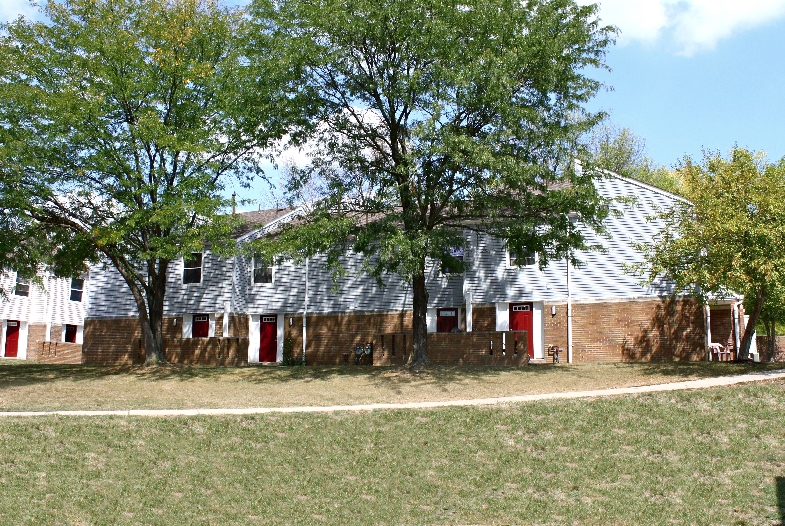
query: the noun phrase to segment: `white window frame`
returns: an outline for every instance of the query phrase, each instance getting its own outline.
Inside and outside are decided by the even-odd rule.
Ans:
[[[191,257],[197,254],[200,255],[200,264],[198,267],[190,267],[186,268],[186,262],[191,260],[186,260],[184,255],[182,259],[183,263],[182,274],[182,285],[198,285],[202,283],[204,279],[204,267],[205,261],[204,252],[192,252]],[[199,282],[185,282],[186,272],[187,269],[195,269],[198,268],[199,270]]]
[[[251,286],[272,286],[275,284],[276,278],[277,269],[275,264],[271,263],[267,266],[270,270],[271,276],[271,282],[255,282],[255,271],[256,269],[255,264],[257,260],[257,256],[253,256],[251,260]],[[263,260],[266,264],[268,262]]]
[[[81,304],[84,300],[84,293],[86,281],[84,278],[71,278],[71,281],[69,291],[69,301],[80,302]],[[80,300],[75,300],[71,299],[72,296],[75,290],[80,292]],[[82,280],[82,285],[80,289],[74,288],[74,280]]]
[[[466,250],[464,247],[452,247],[446,251],[449,252],[455,251],[459,248],[461,248],[460,261],[465,264],[466,259]],[[440,264],[439,270],[441,275],[446,277],[455,276],[463,274],[463,272],[457,273],[453,273],[448,271],[446,272],[443,264]],[[453,255],[456,259],[458,257]]]
[[[21,297],[30,297],[30,280],[21,277],[17,272],[14,285],[14,291],[13,295]],[[20,286],[27,287],[25,295],[18,292]]]
[[[533,258],[533,262],[525,265],[519,266],[512,261],[512,257],[510,247],[507,247],[505,251],[506,253],[506,267],[509,269],[515,269],[520,268],[520,269],[533,267],[537,265],[538,261],[538,256],[536,252],[532,251],[533,255],[532,260]]]

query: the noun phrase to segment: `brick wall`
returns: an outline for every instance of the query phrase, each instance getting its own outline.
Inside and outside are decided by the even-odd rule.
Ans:
[[[586,331],[580,331],[580,336],[574,344],[574,350],[577,343],[576,361],[600,361],[619,357],[624,361],[698,361],[706,358],[704,309],[699,303],[691,300],[668,300],[582,305],[577,320],[584,327],[594,326],[597,332],[597,342],[587,341]]]
[[[164,355],[169,362],[183,364],[192,364],[218,366],[240,366],[248,364],[248,338],[226,337],[216,337],[212,338],[190,338],[184,339],[180,338],[164,340]]]
[[[481,332],[496,331],[496,308],[494,304],[486,305],[478,305],[472,305],[472,330]]]
[[[141,330],[139,320],[135,316],[126,318],[86,318],[84,328],[83,363],[94,365],[126,365],[144,363],[144,356],[140,349]],[[163,325],[164,335],[169,335],[181,329],[181,320],[174,326],[174,319],[165,319]]]
[[[167,317],[163,320],[162,329],[164,340],[164,353],[168,361],[175,363],[234,366],[247,364],[248,334],[247,315],[232,315],[230,319],[230,333],[238,336],[193,339],[189,338],[182,339],[182,317]],[[85,320],[83,355],[83,363],[97,365],[141,364],[145,359],[141,338],[141,331],[138,318],[89,318]],[[221,334],[219,328],[222,316],[216,318],[216,334]]]
[[[73,343],[55,342],[41,342],[37,355],[36,360],[42,363],[59,364],[82,364],[82,345]]]
[[[652,300],[634,302],[588,303],[573,305],[573,358],[575,362],[690,360],[706,359],[703,308],[692,300]],[[354,349],[358,343],[374,342],[374,363],[404,364],[411,350],[412,311],[401,312],[309,315],[307,361],[309,365],[354,363]],[[465,363],[470,364],[511,362],[510,358],[500,359],[495,352],[501,350],[501,333],[495,333],[495,305],[480,305],[473,308],[473,333],[429,334],[429,355],[434,363]],[[205,340],[181,339],[181,319],[175,327],[173,317],[165,320],[164,331],[169,359],[174,362],[236,365],[247,363],[248,315],[231,315],[230,320],[230,339],[212,338]],[[85,325],[84,363],[141,363],[144,358],[141,350],[139,325],[136,318],[117,319],[87,319]],[[557,305],[557,315],[551,316],[550,303],[544,307],[544,343],[567,348],[566,304]],[[284,314],[284,337],[292,339],[295,358],[302,354],[302,315]],[[712,329],[732,331],[730,306],[715,313],[712,308]],[[485,353],[492,339],[494,343],[494,359]],[[236,343],[221,343],[220,340],[236,340]],[[499,336],[476,335],[493,332]],[[397,340],[393,348],[393,334]]]
[[[520,366],[528,363],[528,355],[526,331],[488,332],[474,331],[470,333],[428,333],[428,354],[431,362],[440,365],[481,365],[504,366]],[[373,337],[373,365],[401,365],[407,362],[413,351],[413,341],[411,333],[399,333],[395,334],[378,334]],[[350,355],[348,363],[354,363],[354,355]],[[371,363],[365,357],[363,363]]]
[[[46,324],[28,324],[28,331],[27,354],[27,360],[37,360],[42,343],[46,341]]]
[[[309,315],[307,321],[307,339],[306,360],[308,365],[344,364],[347,353],[352,354],[357,344],[374,341],[374,334],[391,333],[412,333],[412,314],[410,310],[402,312],[342,314]],[[284,320],[285,338],[292,338],[295,357],[302,355],[302,315],[286,314]],[[289,325],[290,317],[293,323]]]
[[[703,309],[698,303],[691,300],[669,300],[660,300],[598,303],[573,303],[573,361],[577,363],[586,362],[701,360],[706,358],[705,341],[705,323]],[[567,320],[565,304],[556,305],[557,315],[551,316],[551,304],[546,304],[544,310],[544,344],[552,344],[567,349]]]
[[[760,355],[760,359],[762,362],[775,361],[780,362],[785,361],[785,336],[776,336],[776,350],[773,357],[768,348],[769,337],[764,335],[761,336],[757,336],[756,342],[758,351]]]

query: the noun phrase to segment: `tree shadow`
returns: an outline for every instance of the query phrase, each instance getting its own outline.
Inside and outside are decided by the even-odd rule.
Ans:
[[[610,375],[613,369],[634,369],[635,374],[642,376],[661,376],[685,379],[719,376],[785,368],[785,363],[684,362],[620,363],[571,366],[567,365],[541,365],[520,367],[459,365],[439,365],[420,370],[412,370],[402,366],[360,366],[350,365],[314,366],[265,366],[227,367],[169,364],[155,366],[125,365],[102,366],[50,364],[21,361],[2,360],[0,364],[0,388],[48,383],[54,381],[86,382],[115,377],[131,377],[150,382],[163,381],[187,381],[195,379],[235,382],[240,387],[242,383],[274,386],[291,381],[310,383],[323,382],[338,378],[356,378],[359,383],[394,389],[410,385],[441,386],[448,391],[451,384],[469,381],[489,380],[506,374],[519,374],[521,384],[525,385],[527,379],[548,377],[556,387],[562,378],[597,378],[596,368],[607,368]]]
[[[695,301],[672,299],[668,298],[659,303],[648,324],[640,323],[640,329],[632,339],[624,342],[622,350],[623,361],[647,362],[682,361],[695,361],[704,359],[706,355],[703,316],[703,307]]]

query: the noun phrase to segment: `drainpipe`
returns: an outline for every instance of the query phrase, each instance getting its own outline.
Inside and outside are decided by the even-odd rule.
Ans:
[[[309,258],[305,258],[305,294],[304,299],[303,322],[303,353],[302,355],[303,363],[305,363],[306,355],[307,331],[307,319],[308,299],[309,277]]]
[[[46,279],[46,296],[44,314],[46,322],[45,329],[45,342],[51,342],[51,335],[53,311],[52,300],[52,276],[47,272]]]
[[[568,363],[572,363],[573,359],[573,333],[572,306],[571,283],[571,265],[568,257],[566,260],[567,290],[567,342],[568,340],[567,359]]]

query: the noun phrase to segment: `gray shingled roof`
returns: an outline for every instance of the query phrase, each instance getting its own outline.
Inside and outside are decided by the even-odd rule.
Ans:
[[[295,209],[286,207],[288,208],[277,208],[247,212],[239,212],[236,214],[244,220],[244,224],[234,232],[234,237],[240,237],[250,232],[266,225],[278,218],[293,211]]]

